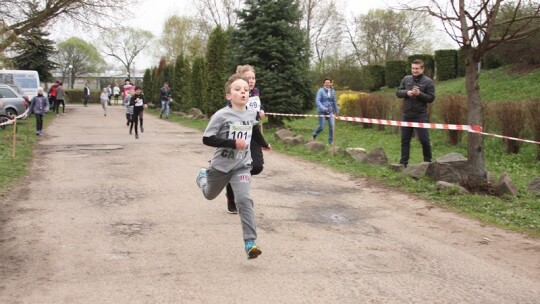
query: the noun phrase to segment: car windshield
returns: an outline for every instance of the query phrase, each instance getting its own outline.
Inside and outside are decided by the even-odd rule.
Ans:
[[[17,98],[17,95],[11,90],[5,87],[0,87],[0,98]]]

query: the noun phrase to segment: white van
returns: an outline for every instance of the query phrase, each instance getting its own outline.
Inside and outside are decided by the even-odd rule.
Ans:
[[[37,89],[40,85],[40,80],[37,71],[27,70],[0,70],[0,84],[9,84],[16,85],[22,91],[21,95],[26,96],[31,100],[33,97],[37,95]]]

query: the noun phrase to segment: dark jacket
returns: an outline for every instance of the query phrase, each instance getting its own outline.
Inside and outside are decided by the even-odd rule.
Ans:
[[[433,102],[435,98],[435,88],[432,79],[422,74],[416,77],[412,75],[405,76],[398,87],[396,94],[398,98],[404,98],[403,113],[404,118],[416,118],[421,116],[427,114],[427,104]],[[414,86],[418,86],[421,93],[417,96],[408,97],[407,91],[412,90]]]
[[[163,86],[160,90],[161,101],[169,101],[170,98],[172,98],[172,92],[170,87],[166,87],[168,88],[166,90]]]

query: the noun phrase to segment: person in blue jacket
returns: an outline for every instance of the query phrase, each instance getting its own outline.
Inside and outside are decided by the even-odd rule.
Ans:
[[[323,87],[318,90],[316,97],[316,104],[319,116],[319,125],[312,135],[314,141],[321,131],[323,131],[325,124],[325,120],[328,120],[329,132],[328,139],[328,143],[331,144],[333,143],[333,135],[335,120],[334,115],[338,115],[339,111],[337,103],[335,91],[332,87],[332,80],[329,78],[325,78],[323,83]]]

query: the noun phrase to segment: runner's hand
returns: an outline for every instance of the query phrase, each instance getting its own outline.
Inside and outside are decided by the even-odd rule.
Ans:
[[[236,149],[239,150],[244,150],[247,146],[248,145],[246,141],[243,139],[236,139]]]

